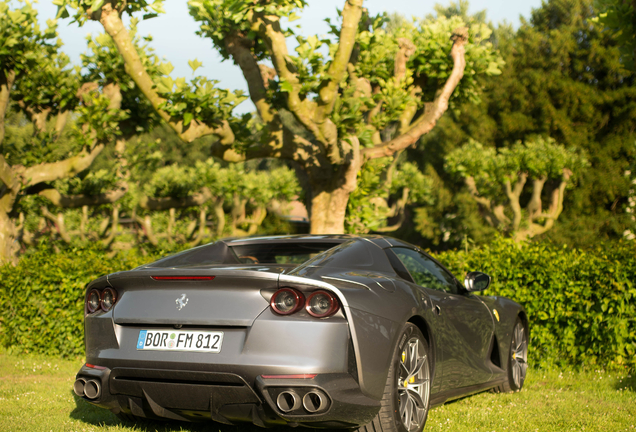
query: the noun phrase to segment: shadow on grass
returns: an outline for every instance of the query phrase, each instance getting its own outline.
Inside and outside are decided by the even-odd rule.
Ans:
[[[614,386],[615,389],[618,390],[636,392],[636,376],[633,372],[632,374],[621,378],[615,381]]]
[[[181,422],[169,420],[163,421],[157,421],[140,418],[133,423],[121,420],[114,414],[106,409],[94,406],[76,395],[71,391],[76,405],[75,409],[70,413],[69,417],[82,422],[96,426],[116,426],[131,427],[134,431],[145,432],[183,432],[187,431],[196,432],[208,432],[211,430],[217,430],[220,432],[262,432],[263,428],[248,424],[238,426],[221,424],[209,421],[197,423],[195,422]],[[272,432],[288,432],[293,429],[287,427],[274,427],[267,429]],[[295,432],[313,432],[316,430],[298,427],[292,430]]]

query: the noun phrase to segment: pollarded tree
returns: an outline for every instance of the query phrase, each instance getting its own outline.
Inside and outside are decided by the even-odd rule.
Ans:
[[[618,239],[631,223],[625,218],[624,206],[627,201],[630,185],[623,173],[627,170],[633,157],[634,127],[636,123],[636,74],[625,69],[620,59],[620,46],[612,34],[589,20],[596,15],[592,0],[548,0],[532,11],[530,19],[523,22],[515,34],[501,28],[496,30],[498,45],[507,63],[501,75],[487,82],[483,94],[483,103],[478,106],[463,106],[443,118],[434,131],[422,140],[420,153],[413,151],[408,154],[423,169],[429,162],[449,186],[452,180],[444,176],[444,156],[472,138],[486,146],[501,148],[535,135],[549,136],[569,148],[585,150],[591,165],[575,188],[567,193],[564,213],[559,217],[558,227],[546,235],[553,241],[578,245],[595,244],[599,238]],[[428,220],[431,226],[452,224],[455,247],[464,234],[478,241],[487,241],[491,234],[490,227],[483,223],[472,201],[463,199],[464,194],[455,194],[450,205]],[[450,215],[455,218],[447,221],[445,215]]]
[[[306,2],[284,0],[256,3],[234,0],[189,1],[192,15],[202,24],[200,34],[210,38],[220,53],[240,66],[247,81],[251,97],[268,131],[259,145],[246,148],[246,156],[262,154],[294,160],[307,175],[312,233],[343,232],[348,198],[357,186],[358,174],[367,160],[392,156],[413,144],[432,128],[447,108],[451,97],[466,98],[473,96],[477,88],[476,75],[498,73],[497,60],[488,44],[480,44],[488,30],[483,25],[467,29],[462,19],[439,19],[418,25],[406,23],[387,32],[384,17],[369,18],[361,0],[344,1],[340,26],[331,25],[331,39],[297,36],[296,56],[289,54],[286,37],[293,35],[290,29],[282,29],[282,18],[293,19],[295,11],[303,7]],[[271,60],[274,71],[257,62]]]
[[[193,78],[189,83],[183,78],[174,79],[170,76],[173,66],[169,63],[163,62],[150,51],[140,48],[140,39],[135,37],[137,19],[131,19],[131,32],[125,27],[121,18],[124,13],[133,14],[137,12],[144,13],[143,19],[149,19],[163,12],[163,0],[139,0],[135,1],[117,0],[112,1],[96,0],[60,0],[55,3],[59,6],[58,17],[64,18],[69,17],[68,7],[74,11],[74,18],[80,25],[89,20],[98,20],[103,26],[105,31],[112,39],[112,44],[104,40],[98,42],[103,45],[109,44],[115,46],[120,56],[115,62],[116,68],[106,67],[104,71],[99,66],[91,72],[107,77],[112,76],[111,68],[119,72],[119,66],[124,66],[125,71],[133,81],[138,90],[147,100],[155,111],[179,136],[185,142],[191,142],[196,139],[208,135],[216,135],[224,145],[232,144],[236,139],[229,122],[233,108],[245,99],[240,91],[232,92],[216,88],[217,81],[212,81],[200,76]],[[195,70],[202,64],[195,60],[188,63]]]
[[[291,29],[284,29],[280,21],[295,18],[295,12],[305,7],[305,0],[206,0],[189,2],[191,13],[200,24],[200,35],[209,38],[224,58],[231,59],[241,68],[260,119],[258,135],[252,136],[236,121],[227,121],[228,109],[220,109],[212,115],[203,115],[197,102],[197,90],[181,81],[182,90],[177,91],[162,78],[152,76],[131,47],[131,38],[121,19],[122,13],[161,11],[161,1],[60,1],[62,16],[66,6],[75,6],[77,21],[99,20],[115,42],[126,65],[126,70],[157,111],[184,139],[189,130],[217,133],[221,138],[213,148],[213,154],[231,162],[266,157],[286,159],[295,162],[310,188],[307,194],[313,233],[342,233],[349,194],[356,188],[358,173],[366,160],[392,156],[413,144],[432,129],[453,100],[472,99],[478,93],[480,77],[499,73],[500,59],[485,41],[491,33],[485,25],[473,24],[468,29],[461,18],[441,18],[418,25],[406,23],[387,32],[383,17],[370,18],[363,8],[363,0],[344,1],[340,26],[332,26],[332,39],[322,40],[315,36],[299,37],[295,56],[288,51],[287,38],[293,36]],[[262,61],[270,61],[274,69],[265,66]],[[191,98],[179,96],[184,92]]]
[[[0,263],[15,262],[24,226],[15,222],[24,218],[16,218],[16,206],[22,197],[35,191],[34,187],[77,174],[87,168],[117,132],[116,123],[125,115],[119,110],[111,108],[111,99],[95,90],[87,90],[81,93],[81,102],[76,109],[76,119],[70,131],[71,138],[65,147],[54,144],[60,135],[60,130],[48,132],[46,119],[50,116],[57,116],[56,129],[60,129],[67,117],[67,111],[77,104],[73,75],[64,56],[58,53],[59,45],[47,42],[56,36],[55,22],[49,21],[47,30],[41,31],[37,23],[37,12],[28,1],[20,7],[11,8],[15,2],[1,1],[0,6],[0,180],[3,184],[0,188]],[[18,106],[33,120],[35,136],[18,149],[14,142],[5,142],[5,116],[14,90]],[[61,81],[52,89],[48,84],[57,79]]]
[[[518,142],[511,147],[498,150],[491,147],[485,147],[473,140],[450,153],[446,159],[446,170],[464,181],[472,197],[479,205],[483,215],[488,223],[514,238],[517,242],[525,240],[544,233],[552,228],[563,210],[563,200],[566,189],[574,184],[576,179],[588,165],[587,159],[579,153],[559,145],[551,138],[536,137],[523,143]],[[529,193],[526,206],[522,205],[525,197]],[[547,210],[543,204],[545,199],[548,203]],[[530,191],[525,190],[527,185],[531,185]]]
[[[144,218],[137,216],[137,221],[143,228],[145,235],[152,244],[157,245],[160,237],[154,234],[152,223],[152,215],[158,211],[170,210],[167,230],[168,238],[172,240],[172,230],[176,226],[175,213],[177,211],[197,211],[197,220],[190,223],[185,231],[184,240],[190,240],[192,246],[200,243],[205,235],[209,212],[213,211],[216,221],[215,236],[220,237],[227,231],[232,235],[248,235],[255,234],[265,218],[272,202],[290,202],[299,192],[298,184],[292,171],[284,166],[269,170],[248,169],[244,163],[232,164],[225,168],[221,167],[219,163],[210,159],[204,162],[197,161],[194,166],[180,166],[176,164],[159,168],[139,192],[136,203],[144,214]],[[229,227],[226,222],[229,215]]]
[[[49,183],[38,193],[57,208],[53,212],[46,206],[41,207],[41,214],[52,222],[62,241],[71,242],[71,233],[66,228],[65,213],[76,214],[65,210],[82,207],[81,222],[77,231],[82,239],[87,237],[100,238],[105,246],[111,245],[118,231],[120,205],[115,203],[123,197],[130,187],[130,172],[126,149],[126,142],[137,134],[150,131],[161,121],[152,106],[125,72],[124,62],[108,34],[100,34],[95,37],[89,35],[87,39],[89,51],[81,56],[84,74],[79,76],[71,70],[52,67],[44,62],[23,80],[12,96],[35,123],[36,131],[43,130],[48,115],[60,106],[58,120],[55,124],[56,132],[63,123],[59,119],[63,115],[65,120],[75,100],[75,92],[80,85],[77,95],[81,99],[88,93],[99,91],[109,99],[108,109],[123,113],[116,125],[117,134],[112,137],[116,143],[109,168],[110,179],[117,178],[115,183],[105,181],[104,175],[81,173],[81,177]],[[154,72],[165,67],[144,40],[136,35],[134,21],[131,30],[134,47],[145,65]],[[89,208],[110,205],[110,214],[93,232],[87,233]],[[65,66],[69,60],[62,54],[58,54],[61,60],[57,62]],[[147,219],[139,219],[143,230],[150,230],[151,226],[146,227]],[[58,102],[63,95],[71,95],[71,100]]]
[[[38,195],[45,198],[60,211],[54,213],[46,206],[41,206],[41,214],[52,223],[55,230],[61,239],[67,243],[71,243],[74,236],[78,236],[81,240],[100,241],[104,247],[109,247],[117,236],[119,217],[119,205],[115,204],[125,196],[128,190],[128,185],[112,170],[101,169],[94,171],[86,171],[75,177],[69,177],[53,182],[51,186],[40,191]],[[76,209],[81,208],[81,214],[72,214],[79,216],[79,222],[76,230],[68,230],[66,214],[71,213],[67,209]],[[110,215],[99,221],[95,218],[95,210],[104,206],[111,206]],[[25,237],[34,235],[25,229]]]

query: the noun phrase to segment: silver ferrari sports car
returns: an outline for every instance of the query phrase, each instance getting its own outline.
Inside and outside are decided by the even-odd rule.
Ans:
[[[506,298],[474,295],[490,286],[490,276],[479,272],[467,273],[462,285],[442,264],[412,244],[384,236],[304,235],[219,240],[134,269],[107,275],[87,284],[85,301],[85,337],[86,363],[77,374],[73,392],[86,401],[109,410],[127,420],[145,418],[216,422],[230,424],[246,422],[265,427],[279,425],[358,429],[373,431],[419,431],[424,427],[429,408],[482,390],[514,391],[522,388],[527,369],[528,319],[522,306]]]

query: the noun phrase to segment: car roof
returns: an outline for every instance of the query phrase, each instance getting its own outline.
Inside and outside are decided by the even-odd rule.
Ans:
[[[327,234],[323,235],[313,234],[298,234],[296,235],[256,236],[250,237],[237,237],[220,239],[219,241],[231,246],[268,243],[297,243],[301,242],[314,243],[343,243],[351,240],[360,239],[364,239],[370,241],[382,249],[399,246],[411,248],[415,248],[415,246],[405,241],[385,236],[371,234],[367,235],[335,234]]]

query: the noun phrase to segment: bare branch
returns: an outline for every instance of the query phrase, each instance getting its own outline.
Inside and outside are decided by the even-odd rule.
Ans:
[[[10,99],[10,92],[12,88],[15,81],[15,70],[10,70],[6,71],[0,68],[0,143],[1,145],[4,137],[4,122],[6,115],[6,113]]]
[[[267,211],[265,207],[257,207],[253,212],[250,217],[250,218],[245,220],[244,222],[250,225],[247,232],[248,235],[254,235],[262,224],[264,220],[267,215]]]
[[[465,179],[465,183],[468,188],[471,195],[475,201],[479,204],[483,206],[489,211],[491,211],[491,200],[485,197],[481,196],[477,188],[475,180],[472,176],[467,176]]]
[[[52,110],[52,108],[48,107],[43,108],[41,107],[35,107],[26,105],[24,100],[18,101],[18,105],[27,115],[29,119],[33,124],[35,135],[46,131],[46,124],[48,117]]]
[[[143,219],[135,214],[134,219],[142,228],[144,234],[149,241],[153,246],[158,246],[158,240],[156,236],[153,231],[152,225],[152,221],[149,215],[146,215]]]
[[[63,241],[67,243],[71,243],[71,239],[70,235],[66,229],[65,223],[64,216],[61,212],[56,215],[52,214],[46,207],[41,207],[41,211],[44,217],[50,220],[54,224],[57,231]]]
[[[0,153],[0,181],[11,191],[17,192],[20,186],[18,177],[11,166],[7,163],[3,155]]]
[[[522,216],[520,201],[520,196],[522,192],[524,186],[527,180],[527,173],[518,173],[518,180],[515,184],[514,188],[511,187],[510,179],[505,179],[505,182],[504,182],[506,194],[509,200],[510,208],[511,206],[514,215],[512,229],[516,231],[519,229],[520,224]]]
[[[257,64],[257,60],[248,47],[252,42],[246,38],[235,35],[226,39],[226,48],[233,58],[235,63],[240,67],[248,86],[250,97],[256,107],[261,118],[266,123],[272,122],[275,114],[271,111],[271,107],[266,100],[266,89],[267,83],[263,77],[261,65]]]
[[[316,122],[320,125],[324,123],[333,110],[337,96],[339,86],[345,75],[355,44],[355,39],[363,10],[362,7],[363,0],[346,0],[342,12],[342,25],[340,33],[338,47],[327,73],[329,79],[319,90],[319,97],[318,108],[316,111]]]
[[[110,222],[111,226],[110,232],[108,236],[102,240],[102,245],[105,247],[110,247],[114,240],[117,234],[119,223],[119,205],[117,204],[113,206],[112,213],[112,218],[107,219],[106,227],[100,232],[105,233],[108,226],[108,222]]]
[[[217,237],[221,237],[224,231],[225,226],[226,222],[225,216],[225,212],[223,211],[224,197],[217,197],[214,201],[213,207],[216,218],[217,219],[216,232]]]
[[[406,219],[406,214],[405,210],[408,200],[410,189],[405,187],[402,192],[402,197],[398,199],[396,203],[392,207],[392,214],[389,216],[392,217],[399,216],[398,221],[394,224],[390,226],[379,228],[374,229],[374,231],[379,232],[391,232],[395,231],[401,227]]]
[[[553,228],[556,221],[560,215],[563,209],[563,202],[565,190],[572,173],[569,169],[565,168],[563,171],[563,176],[559,186],[552,191],[549,209],[548,213],[537,213],[530,217],[529,218],[529,226],[526,228],[517,232],[514,237],[517,242],[540,235]],[[544,218],[543,224],[533,222]]]
[[[122,198],[126,193],[128,189],[128,184],[124,182],[121,182],[116,190],[111,191],[101,194],[92,196],[86,195],[62,195],[55,189],[45,189],[39,192],[39,195],[46,198],[58,207],[69,208],[77,208],[85,206],[94,206],[113,203]]]
[[[32,186],[44,182],[48,182],[75,175],[88,168],[104,148],[104,144],[98,144],[89,152],[84,150],[79,154],[68,159],[52,163],[43,163],[26,168],[22,174],[23,182],[25,186]]]
[[[116,44],[118,50],[124,60],[126,72],[132,79],[160,116],[184,141],[189,142],[204,135],[217,134],[224,143],[233,143],[234,135],[228,125],[213,128],[193,119],[185,130],[182,121],[174,121],[169,114],[159,107],[166,101],[155,91],[155,84],[143,65],[130,36],[121,19],[119,11],[113,8],[111,2],[106,2],[102,7],[100,18],[100,22]]]
[[[370,148],[364,150],[365,157],[369,159],[389,156],[398,151],[406,148],[416,143],[419,138],[432,130],[436,123],[448,108],[449,100],[454,90],[457,86],[463,76],[466,64],[465,57],[465,46],[468,40],[468,29],[464,27],[456,29],[453,34],[452,38],[454,42],[451,53],[454,64],[450,75],[442,89],[437,94],[434,101],[426,106],[423,114],[412,124],[408,130],[397,137],[381,145]]]
[[[56,137],[58,138],[61,136],[64,129],[66,125],[70,112],[69,110],[62,110],[57,114],[56,118],[55,127]]]
[[[397,80],[401,80],[405,77],[406,73],[406,65],[408,60],[414,53],[416,49],[414,43],[410,40],[406,38],[398,38],[398,45],[399,49],[396,55],[394,63],[394,75]]]
[[[270,50],[273,64],[279,77],[291,86],[291,91],[287,93],[287,104],[289,109],[301,123],[306,128],[319,140],[324,143],[325,139],[313,119],[313,115],[315,110],[315,102],[308,99],[301,100],[299,93],[301,88],[301,84],[293,67],[289,62],[289,55],[285,36],[280,26],[279,16],[262,16],[255,13],[252,17],[253,28],[261,33]]]
[[[545,183],[547,180],[546,176],[541,178],[533,180],[533,186],[532,195],[530,200],[527,206],[528,217],[531,221],[536,215],[542,214],[542,205],[541,196]]]
[[[148,196],[141,197],[139,204],[141,208],[152,210],[166,210],[172,208],[181,208],[199,206],[208,201],[212,197],[209,188],[203,187],[200,192],[191,196],[180,198],[173,198],[169,197],[161,198],[146,197]]]
[[[505,214],[503,205],[495,205],[494,208],[491,200],[485,197],[481,196],[477,188],[475,180],[472,176],[466,176],[465,182],[473,199],[477,202],[484,213],[485,218],[490,225],[494,227],[500,225],[506,226],[511,223],[509,219]]]
[[[201,243],[204,237],[207,220],[207,212],[205,208],[201,208],[199,214],[199,219],[198,223],[199,225],[199,229],[196,237],[188,245],[192,247],[196,246]]]

